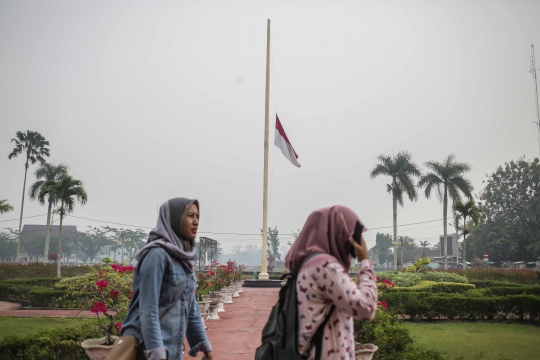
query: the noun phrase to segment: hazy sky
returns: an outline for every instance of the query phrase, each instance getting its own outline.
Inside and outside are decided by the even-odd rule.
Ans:
[[[76,207],[72,215],[97,221],[68,217],[64,222],[78,227],[109,225],[100,221],[151,227],[156,223],[157,205],[174,196],[198,198],[201,204],[200,235],[215,238],[228,250],[235,244],[262,244],[258,235],[222,235],[209,233],[258,234],[262,226],[262,202],[266,38],[267,19],[271,19],[271,73],[269,185],[269,225],[286,235],[301,227],[312,209],[339,203],[353,208],[371,230],[365,236],[371,248],[377,231],[392,232],[392,200],[386,189],[389,178],[369,179],[378,155],[408,150],[419,165],[454,153],[458,161],[469,163],[473,169],[468,175],[479,194],[484,178],[504,162],[524,156],[529,160],[539,154],[533,79],[530,70],[531,43],[536,44],[540,69],[540,1],[401,1],[72,1],[1,1],[0,6],[0,199],[7,199],[16,210],[0,215],[0,228],[17,227],[19,217],[25,158],[7,159],[16,131],[37,130],[50,142],[51,162],[69,164],[73,176],[83,181],[88,194],[88,205]],[[442,219],[442,206],[435,196],[428,200],[421,195],[418,201],[398,208],[398,225]],[[273,144],[274,120],[276,111],[299,157],[300,169],[291,165]],[[441,221],[397,228],[399,234],[434,243],[443,230]],[[24,216],[46,215],[46,208],[26,199]],[[45,224],[46,216],[22,220],[27,224]],[[36,165],[30,167],[27,188],[33,182]],[[293,238],[282,234],[282,244]]]

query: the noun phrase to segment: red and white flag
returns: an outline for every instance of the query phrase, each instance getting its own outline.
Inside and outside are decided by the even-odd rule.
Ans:
[[[284,130],[276,113],[276,120],[275,139],[274,143],[281,151],[284,156],[295,166],[299,168],[302,166],[297,162],[298,156],[295,151],[286,135]]]

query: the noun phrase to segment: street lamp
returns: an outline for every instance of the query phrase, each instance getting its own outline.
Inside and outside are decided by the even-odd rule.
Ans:
[[[123,257],[124,253],[123,251],[124,243],[131,242],[131,239],[129,238],[124,239],[119,240],[113,239],[112,242],[115,243],[120,242],[121,244],[122,260],[121,259],[123,265],[124,264],[124,260]]]

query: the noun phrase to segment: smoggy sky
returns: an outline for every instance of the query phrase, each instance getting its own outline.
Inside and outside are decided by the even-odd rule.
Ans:
[[[371,231],[364,234],[371,248],[377,231],[392,232],[392,200],[385,187],[390,178],[369,179],[378,155],[408,150],[418,165],[455,153],[457,161],[470,163],[472,170],[468,176],[479,194],[485,177],[505,162],[523,156],[529,160],[539,155],[534,84],[530,71],[531,43],[536,45],[540,65],[540,1],[222,1],[4,1],[0,3],[0,199],[7,199],[16,210],[0,215],[0,228],[18,228],[24,172],[24,156],[8,160],[16,131],[37,130],[50,142],[51,162],[69,164],[72,176],[83,181],[88,194],[88,205],[78,206],[65,223],[80,227],[123,224],[149,228],[155,224],[158,204],[177,196],[196,198],[201,202],[200,234],[220,241],[227,252],[235,244],[261,244],[264,123],[266,39],[267,19],[271,19],[271,67],[269,181],[269,226],[280,228],[282,244],[292,239],[290,231],[300,229],[312,209],[340,203],[355,210]],[[428,200],[421,194],[418,201],[398,208],[398,225],[442,219],[442,206],[435,196]],[[299,157],[300,169],[291,165],[273,144],[276,111]],[[434,243],[443,230],[441,221],[398,227],[398,234]],[[24,216],[45,215],[47,208],[25,198]],[[46,224],[46,215],[23,220],[23,224]],[[29,170],[27,189],[34,181],[35,164]]]

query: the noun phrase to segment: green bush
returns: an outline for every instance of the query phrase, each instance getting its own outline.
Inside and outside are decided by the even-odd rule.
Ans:
[[[385,300],[390,308],[394,309],[397,314],[408,316],[413,320],[451,319],[490,320],[508,320],[517,319],[540,322],[540,296],[528,295],[490,296],[468,296],[468,294],[436,294],[429,292],[404,292],[386,291],[380,295],[380,300]]]
[[[40,333],[36,335],[16,337],[8,337],[0,340],[0,360],[14,360],[18,359],[33,360],[86,360],[88,359],[80,344],[83,341],[90,338],[98,338],[102,336],[96,326],[86,324],[75,328],[57,329]]]
[[[505,281],[483,280],[469,279],[469,283],[474,284],[478,289],[492,287],[497,287],[501,286],[506,287],[512,286],[513,287],[518,287],[522,285],[523,284],[509,282]]]
[[[396,286],[403,287],[408,287],[416,285],[422,281],[422,276],[418,273],[410,273],[390,271],[378,274],[381,280],[385,279],[393,282]]]
[[[444,282],[426,281],[422,281],[414,286],[408,287],[400,287],[390,288],[385,291],[392,292],[421,292],[444,293],[465,293],[466,291],[474,289],[474,285],[471,284]]]
[[[438,270],[437,272],[455,273],[466,277],[467,279],[482,280],[505,281],[523,284],[528,284],[533,285],[540,281],[540,271],[536,270],[516,269],[494,269],[474,268],[476,269],[458,270]]]
[[[379,348],[380,357],[392,356],[402,352],[413,342],[409,329],[405,326],[388,311],[378,307],[373,322],[362,322],[355,320],[354,325],[355,341],[363,344],[368,343],[376,344]]]
[[[465,283],[468,283],[468,279],[463,276],[453,273],[437,271],[426,271],[422,273],[422,280],[425,280],[439,282]]]
[[[14,263],[0,263],[0,281],[11,279],[42,278],[56,278],[57,272],[57,265],[54,263],[30,263],[26,264]],[[100,265],[80,265],[76,266],[62,266],[62,276],[67,277],[71,277],[83,275],[98,267]]]
[[[0,298],[21,299],[28,301],[32,307],[68,307],[73,306],[72,302],[72,298],[68,296],[70,294],[65,290],[53,290],[43,286],[25,285],[16,285],[8,284],[4,283],[0,283]]]
[[[47,287],[52,287],[60,281],[60,279],[56,278],[28,278],[24,279],[10,279],[2,281],[0,283],[4,284],[17,285],[33,285]]]

